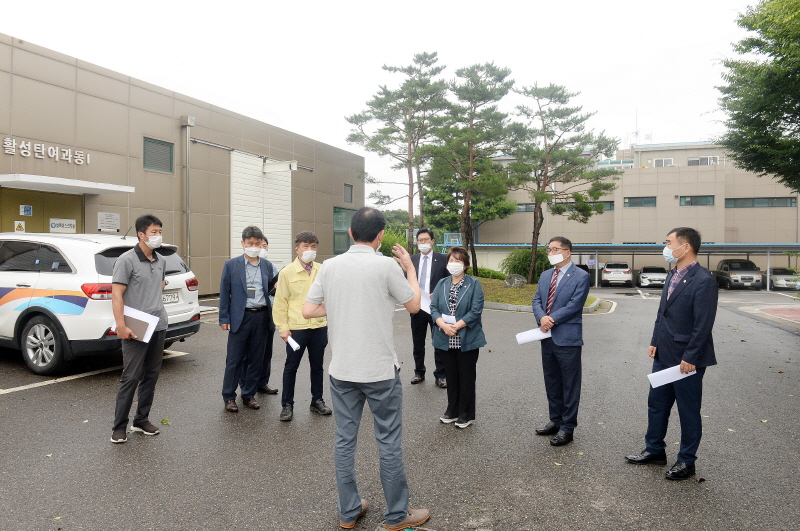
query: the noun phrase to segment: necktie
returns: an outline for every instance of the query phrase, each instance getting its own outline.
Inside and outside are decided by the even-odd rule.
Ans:
[[[557,280],[559,269],[555,268],[553,274],[549,291],[546,312],[549,316],[555,296]]]
[[[427,278],[427,274],[426,261],[428,257],[425,255],[423,255],[421,260],[419,282],[420,289],[427,292],[426,285]]]

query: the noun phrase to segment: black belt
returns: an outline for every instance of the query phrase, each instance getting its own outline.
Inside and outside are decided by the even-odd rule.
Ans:
[[[261,306],[263,307],[251,308],[245,308],[245,312],[246,311],[254,313],[260,312],[265,310],[269,307],[265,306]]]

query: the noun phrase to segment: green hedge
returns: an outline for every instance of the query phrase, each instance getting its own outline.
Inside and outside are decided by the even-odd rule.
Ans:
[[[506,276],[505,274],[499,271],[481,267],[478,267],[478,278],[489,278],[494,279],[505,280]],[[470,267],[469,274],[472,270]]]
[[[405,233],[392,230],[387,230],[384,235],[379,251],[386,256],[390,257],[394,256],[392,253],[392,249],[395,244],[399,244],[405,248],[407,244]]]

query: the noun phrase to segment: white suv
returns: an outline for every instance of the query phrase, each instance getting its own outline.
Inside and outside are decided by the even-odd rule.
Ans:
[[[64,364],[75,357],[120,349],[120,340],[111,329],[114,322],[111,304],[111,281],[114,261],[122,254],[137,244],[137,238],[114,235],[70,234],[0,233],[0,346],[22,350],[24,360],[31,370],[38,374],[51,374],[60,370]],[[156,251],[167,261],[166,284],[163,296],[168,319],[165,347],[199,331],[200,325],[197,279],[177,254],[175,246],[165,245]]]
[[[632,273],[630,268],[626,262],[618,262],[616,263],[606,263],[602,271],[601,282],[601,286],[608,286],[612,284],[623,284],[627,286],[632,286]]]

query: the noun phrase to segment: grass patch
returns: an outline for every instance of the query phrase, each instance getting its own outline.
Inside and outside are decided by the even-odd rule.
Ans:
[[[499,303],[517,305],[530,306],[533,298],[536,292],[537,284],[528,284],[521,288],[508,288],[504,287],[504,280],[483,278],[479,279],[483,288],[485,297],[485,302]]]
[[[485,296],[485,302],[489,302],[525,306],[530,306],[537,289],[537,284],[530,284],[520,288],[508,288],[504,287],[504,280],[481,278],[479,280],[483,288]],[[589,295],[583,307],[589,306],[597,298]]]

